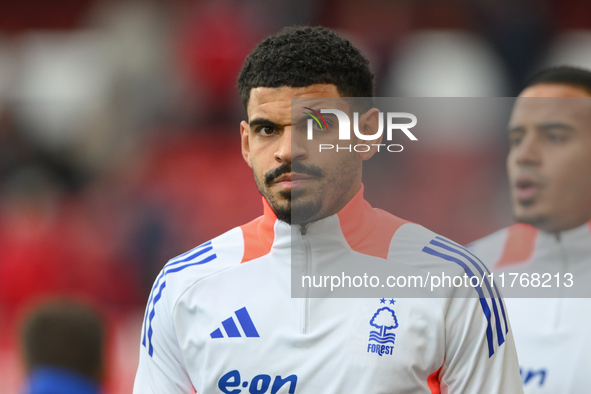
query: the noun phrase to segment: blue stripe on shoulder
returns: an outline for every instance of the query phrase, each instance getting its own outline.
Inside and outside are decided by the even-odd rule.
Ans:
[[[446,242],[446,245],[440,244],[439,246],[468,260],[478,271],[481,276],[491,298],[495,319],[497,332],[498,346],[502,345],[505,341],[502,329],[496,302],[495,299],[495,293],[502,312],[506,333],[508,332],[508,328],[504,311],[503,303],[497,288],[493,280],[493,285],[495,288],[495,292],[492,290],[489,279],[490,272],[482,262],[474,255],[466,249],[461,246],[450,241],[442,237],[435,237],[438,239]]]
[[[212,244],[212,240],[198,246],[193,249],[178,256],[170,260],[170,263],[175,262],[182,259],[184,259],[182,260],[191,259],[191,256],[195,255],[197,253],[202,249]]]
[[[478,283],[484,284],[492,302],[492,306],[495,319],[495,329],[497,336],[497,342],[500,347],[505,341],[498,309],[497,306],[497,300],[500,306],[502,318],[504,322],[505,334],[508,333],[508,328],[505,310],[500,294],[496,285],[493,280],[492,287],[487,276],[490,273],[484,264],[471,252],[459,245],[437,235],[435,239],[431,240],[429,244],[440,249],[437,250],[425,245],[422,251],[429,254],[454,263],[462,267],[467,275],[471,278],[477,275],[473,270],[474,268],[480,276]],[[481,307],[487,321],[486,334],[490,358],[494,354],[493,333],[491,322],[491,311],[482,287],[479,285],[474,288],[478,295]]]
[[[156,314],[155,306],[162,297],[162,293],[166,286],[166,275],[178,272],[190,267],[207,263],[216,259],[217,255],[215,253],[204,256],[203,255],[213,250],[211,240],[177,257],[172,259],[166,264],[154,283],[149,299],[144,320],[144,331],[142,334],[142,345],[148,348],[149,355],[153,357],[153,348],[152,341],[153,331],[152,322]]]
[[[499,290],[494,279],[492,282],[492,286],[494,289],[494,293],[491,289],[490,284],[491,282],[487,279],[486,275],[481,272],[484,278],[487,285],[488,290],[492,297],[494,302],[495,295],[499,303],[504,323],[505,333],[508,333],[508,325],[504,305],[504,303]],[[471,259],[467,256],[465,256],[470,261],[475,265],[477,265],[475,261],[480,262],[480,266],[484,268],[484,269],[489,276],[489,278],[491,273],[486,266],[473,252],[466,248],[452,242],[442,237],[436,237],[454,246],[458,249],[457,252],[464,256],[463,251],[464,252],[473,258]],[[503,341],[499,337],[499,345],[501,345]],[[476,261],[471,260],[473,259]]]

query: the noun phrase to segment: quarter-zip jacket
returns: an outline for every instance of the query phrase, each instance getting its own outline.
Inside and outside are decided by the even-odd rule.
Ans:
[[[134,390],[136,394],[188,393],[194,390],[201,394],[218,393],[364,393],[440,393],[509,394],[522,392],[512,333],[500,298],[343,298],[291,297],[292,259],[304,259],[300,269],[312,275],[330,264],[380,262],[391,265],[392,272],[415,273],[434,267],[448,266],[450,273],[464,274],[466,267],[477,276],[480,262],[460,246],[422,227],[373,208],[365,201],[362,190],[337,214],[309,224],[305,229],[278,221],[264,199],[264,216],[234,229],[168,262],[155,282],[147,307],[142,333],[139,365]]]
[[[529,278],[534,274],[553,278],[546,282],[545,296],[550,298],[507,298],[506,302],[514,333],[525,393],[566,393],[573,394],[589,392],[589,373],[591,369],[591,298],[565,298],[565,274],[578,285],[585,284],[591,287],[591,221],[574,229],[557,233],[547,233],[525,224],[517,224],[501,230],[471,244],[470,248],[484,260],[498,274],[504,273],[528,274]],[[560,279],[560,287],[556,285],[556,273]]]

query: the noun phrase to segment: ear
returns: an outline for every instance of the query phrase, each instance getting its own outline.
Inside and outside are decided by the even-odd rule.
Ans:
[[[248,122],[243,120],[240,124],[241,146],[242,154],[244,159],[251,169],[252,165],[250,151],[250,145],[249,136],[250,128]]]
[[[377,132],[379,125],[380,115],[380,111],[376,108],[372,108],[360,116],[359,121],[360,132],[366,135],[373,135]],[[360,143],[368,144],[371,148],[366,152],[358,152],[358,157],[363,160],[366,160],[372,157],[378,150],[378,146],[381,142],[384,134],[384,129],[380,135],[380,136],[373,140],[365,141],[360,141]]]

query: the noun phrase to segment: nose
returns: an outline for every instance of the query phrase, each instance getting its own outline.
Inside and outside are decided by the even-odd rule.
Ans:
[[[301,133],[295,133],[292,126],[288,125],[284,130],[278,141],[277,148],[275,154],[275,159],[281,163],[290,163],[293,161],[302,160],[307,157],[307,150],[305,144],[305,140],[303,142]]]

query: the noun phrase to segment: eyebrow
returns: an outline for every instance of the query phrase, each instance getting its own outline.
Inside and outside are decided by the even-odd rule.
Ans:
[[[535,128],[542,130],[556,129],[560,129],[568,131],[574,131],[574,129],[571,125],[563,123],[558,122],[554,122],[552,123],[545,123],[538,126]]]
[[[262,118],[258,118],[250,121],[249,120],[249,125],[250,127],[261,126],[267,126],[275,128],[280,127],[280,125],[267,119]]]
[[[544,123],[540,125],[536,125],[534,129],[544,131],[555,129],[559,129],[567,131],[574,131],[575,129],[570,125],[565,123],[557,122],[552,122],[548,123]],[[521,131],[525,129],[525,127],[521,125],[517,125],[508,129],[508,134]]]

